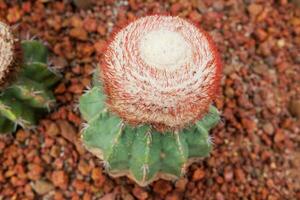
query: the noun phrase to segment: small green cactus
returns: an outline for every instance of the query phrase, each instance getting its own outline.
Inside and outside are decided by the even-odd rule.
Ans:
[[[33,128],[37,121],[38,117],[52,106],[55,101],[55,99],[50,89],[61,78],[49,68],[47,64],[47,49],[41,42],[29,40],[19,42],[18,40],[14,38],[13,34],[7,25],[0,22],[0,84],[0,133],[11,133],[15,131],[18,125],[24,128]]]
[[[80,99],[79,107],[83,117],[87,122],[84,126],[82,139],[87,149],[102,160],[106,170],[112,177],[126,176],[136,181],[139,185],[144,186],[159,178],[173,180],[185,174],[188,166],[192,163],[199,160],[203,157],[208,156],[212,148],[211,138],[208,133],[220,120],[218,110],[210,104],[217,94],[221,67],[218,55],[209,37],[204,32],[188,22],[177,17],[155,15],[142,18],[131,23],[117,33],[105,52],[104,59],[100,67],[100,71],[96,71],[94,75],[93,88],[86,92]]]

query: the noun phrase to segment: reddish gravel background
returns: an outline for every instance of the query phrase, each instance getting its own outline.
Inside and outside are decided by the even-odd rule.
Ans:
[[[294,4],[286,0],[202,0],[172,0],[168,1],[140,0],[119,1],[115,0],[100,0],[89,10],[78,10],[67,1],[41,0],[34,1],[0,0],[0,19],[13,25],[18,24],[23,37],[29,38],[35,36],[46,42],[53,53],[52,63],[64,76],[64,80],[54,89],[59,104],[56,110],[41,120],[36,132],[20,130],[13,136],[0,136],[0,199],[73,199],[100,199],[104,200],[117,199],[165,199],[169,200],[190,199],[214,199],[221,200],[242,199],[295,200],[300,198],[300,47],[300,4],[298,0],[293,0]],[[102,55],[104,46],[114,26],[118,26],[131,19],[153,13],[167,13],[188,18],[196,23],[200,23],[204,29],[210,32],[216,42],[222,56],[224,65],[224,76],[222,82],[222,92],[216,104],[223,114],[223,120],[212,133],[215,145],[212,155],[201,163],[192,165],[186,176],[175,183],[160,180],[145,188],[141,188],[126,178],[112,179],[105,174],[100,161],[92,155],[84,150],[79,140],[81,119],[76,105],[79,97],[90,83],[92,72],[96,64],[96,57]]]

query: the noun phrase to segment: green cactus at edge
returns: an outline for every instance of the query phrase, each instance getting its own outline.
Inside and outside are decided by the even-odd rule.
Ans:
[[[56,73],[52,72],[47,63],[48,49],[40,42],[30,40],[20,41],[20,57],[23,57],[18,61],[14,62],[17,66],[11,65],[10,67],[20,68],[16,73],[14,80],[5,80],[10,83],[4,87],[1,88],[0,95],[0,133],[11,133],[16,131],[18,125],[24,128],[33,128],[36,123],[39,116],[46,111],[48,111],[55,102],[54,96],[50,90],[59,80],[60,78]]]

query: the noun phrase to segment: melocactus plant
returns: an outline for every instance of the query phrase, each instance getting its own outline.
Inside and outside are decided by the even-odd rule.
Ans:
[[[33,41],[27,40],[23,41],[19,41],[8,25],[0,22],[0,133],[10,133],[15,131],[18,124],[24,128],[32,128],[36,122],[39,115],[51,107],[55,101],[54,97],[49,89],[59,80],[59,77],[48,68],[47,63],[47,50],[43,44],[37,41]]]
[[[99,71],[95,73],[94,87],[80,98],[80,111],[87,122],[82,137],[86,148],[101,159],[109,174],[115,177],[125,175],[136,181],[139,185],[144,186],[159,178],[172,180],[184,174],[188,166],[202,157],[208,155],[211,149],[211,143],[208,131],[219,122],[219,114],[216,108],[211,105],[217,93],[220,80],[221,66],[218,53],[210,37],[201,29],[187,21],[178,17],[155,15],[141,18],[131,23],[117,32],[109,44],[104,54],[104,58]]]

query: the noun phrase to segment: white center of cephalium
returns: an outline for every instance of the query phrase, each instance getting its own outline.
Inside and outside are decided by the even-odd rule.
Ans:
[[[162,29],[153,31],[146,34],[141,38],[139,46],[140,54],[143,61],[148,65],[155,68],[159,69],[174,70],[184,65],[191,57],[191,48],[180,33],[174,32],[167,30]]]

